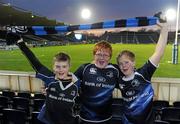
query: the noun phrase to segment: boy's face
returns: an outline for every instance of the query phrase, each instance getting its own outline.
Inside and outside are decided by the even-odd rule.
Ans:
[[[69,61],[55,61],[53,66],[53,70],[55,74],[56,78],[60,79],[64,79],[68,77],[68,73],[70,68],[70,66],[68,62]]]
[[[134,62],[131,60],[130,59],[127,55],[122,55],[118,60],[119,67],[122,72],[125,76],[130,76],[133,72],[134,74],[134,70],[135,62]]]
[[[95,65],[99,68],[105,68],[108,64],[110,60],[111,57],[110,56],[109,50],[105,50],[101,49],[103,50],[99,50],[95,53],[94,58]]]

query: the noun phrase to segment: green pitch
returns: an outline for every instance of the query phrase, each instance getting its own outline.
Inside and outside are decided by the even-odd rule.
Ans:
[[[92,54],[92,50],[94,45],[84,44],[86,45],[71,45],[63,46],[47,47],[31,48],[31,49],[42,63],[47,66],[51,69],[52,63],[52,59],[55,54],[61,51],[68,53],[71,56],[72,62],[71,61],[72,66],[71,70],[72,72],[76,70],[81,64],[91,62],[93,58]],[[0,70],[4,70],[23,71],[33,71],[33,70],[28,62],[20,50],[6,51],[2,51],[1,49],[0,54]],[[155,48],[155,44],[137,44],[139,45],[131,44],[112,44],[113,50],[113,55],[111,61],[112,63],[116,63],[116,57],[120,50],[127,49],[133,51],[136,55],[136,66],[137,68],[143,65],[148,59],[152,54]],[[161,61],[161,62],[158,69],[155,73],[154,77],[175,77],[180,78],[180,64],[174,65],[170,63],[171,59],[172,49],[172,45],[168,45],[166,48],[165,54]]]

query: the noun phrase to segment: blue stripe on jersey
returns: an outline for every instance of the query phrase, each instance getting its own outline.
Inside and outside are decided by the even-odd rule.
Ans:
[[[152,88],[151,84],[147,84],[149,85],[145,86],[144,90],[143,88],[141,92],[138,93],[140,94],[128,107],[128,112],[127,114],[125,110],[125,112],[126,114],[132,117],[136,115],[143,114],[145,109],[147,108],[152,101],[154,94],[154,92]]]

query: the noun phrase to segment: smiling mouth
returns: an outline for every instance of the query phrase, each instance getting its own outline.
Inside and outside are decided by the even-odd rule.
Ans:
[[[99,61],[99,64],[102,65],[106,62],[103,61]]]
[[[123,72],[127,72],[129,70],[127,69],[122,69]]]
[[[61,76],[65,75],[63,74],[65,73],[56,73],[56,75]]]

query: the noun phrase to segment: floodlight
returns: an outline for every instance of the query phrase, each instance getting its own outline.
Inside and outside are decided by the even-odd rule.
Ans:
[[[81,17],[84,19],[89,19],[91,15],[91,11],[88,9],[86,8],[82,10],[81,13]]]
[[[166,17],[168,21],[172,21],[175,20],[176,16],[176,11],[175,10],[171,8],[172,9],[168,9],[165,14]]]

